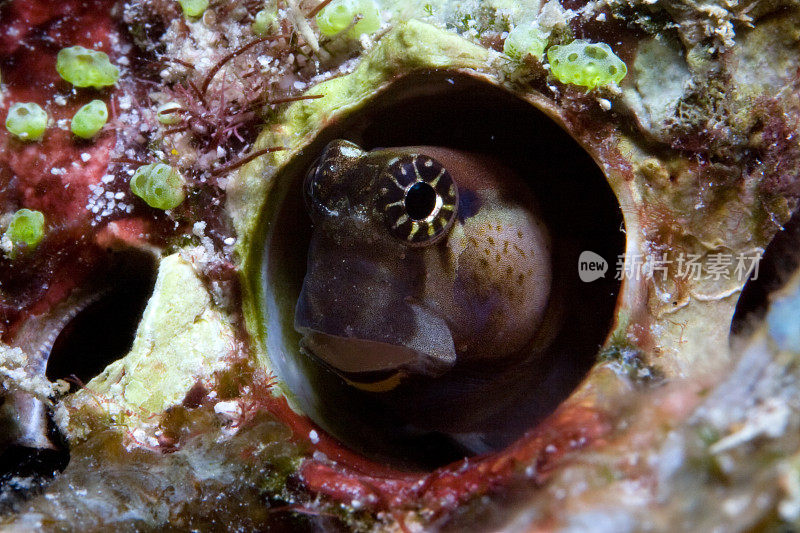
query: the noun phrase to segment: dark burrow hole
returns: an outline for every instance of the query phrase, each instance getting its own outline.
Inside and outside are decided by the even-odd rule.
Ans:
[[[366,456],[402,467],[430,469],[470,455],[461,441],[444,434],[406,432],[402,414],[382,404],[379,394],[356,390],[332,372],[298,352],[300,337],[293,328],[294,309],[305,273],[311,227],[302,196],[302,178],[327,143],[337,138],[351,140],[365,149],[415,145],[435,145],[491,154],[523,176],[540,203],[541,213],[553,240],[554,294],[558,294],[563,308],[563,325],[536,373],[518,384],[522,399],[486,427],[480,441],[491,449],[502,449],[546,417],[572,392],[590,368],[612,325],[619,284],[612,274],[588,284],[578,278],[578,257],[583,250],[591,250],[613,264],[624,249],[623,220],[619,205],[600,169],[582,147],[552,120],[530,104],[494,86],[466,76],[442,72],[426,72],[398,80],[366,108],[322,131],[313,144],[284,170],[265,210],[263,292],[267,348],[279,377],[285,381],[306,413],[343,443]],[[418,207],[420,215],[428,208],[423,189]]]
[[[800,243],[800,210],[796,210],[791,218],[785,225],[783,231],[777,233],[766,249],[758,266],[757,276],[751,275],[751,279],[747,282],[738,300],[732,322],[731,331],[733,336],[747,332],[749,328],[762,322],[768,309],[770,301],[770,295],[781,288],[787,280],[788,276],[795,272],[800,265],[800,252],[797,247]]]
[[[64,379],[72,382],[73,389],[78,382],[85,383],[100,373],[106,366],[127,354],[132,345],[136,330],[154,286],[156,274],[156,261],[150,254],[139,252],[128,252],[113,255],[106,270],[97,279],[97,298],[69,321],[54,342],[46,371],[46,377],[51,380]]]
[[[154,286],[156,271],[155,259],[149,254],[139,252],[111,253],[104,267],[99,267],[91,285],[71,297],[72,306],[80,310],[73,314],[65,311],[70,317],[54,341],[46,369],[46,376],[49,380],[64,379],[69,380],[73,391],[97,375],[110,363],[122,357],[130,350],[136,329]],[[0,439],[0,512],[9,512],[30,496],[39,492],[69,463],[69,449],[43,403],[24,393],[12,393],[0,399],[0,426],[9,429]]]
[[[38,449],[21,446],[12,446],[5,449],[0,456],[0,513],[5,514],[15,511],[17,506],[31,496],[39,492],[59,473],[65,469],[69,461],[69,454],[65,448],[56,450],[50,449]]]

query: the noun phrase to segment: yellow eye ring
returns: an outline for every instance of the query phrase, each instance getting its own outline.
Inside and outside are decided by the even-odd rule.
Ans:
[[[392,235],[410,245],[415,246],[431,245],[447,233],[455,218],[458,202],[458,191],[456,185],[447,169],[435,159],[424,155],[417,154],[397,157],[389,161],[386,170],[381,174],[378,191],[378,208],[383,214],[385,225]]]

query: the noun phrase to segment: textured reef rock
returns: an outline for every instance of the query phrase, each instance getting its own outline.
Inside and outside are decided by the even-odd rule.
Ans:
[[[573,0],[380,1],[382,27],[358,38],[321,36],[314,15],[316,2],[212,2],[200,17],[188,18],[172,0],[80,1],[0,1],[0,117],[16,102],[38,101],[52,121],[42,141],[29,144],[0,131],[0,227],[5,231],[14,212],[24,207],[44,212],[48,228],[37,248],[15,255],[6,241],[0,265],[0,381],[11,416],[4,416],[9,435],[44,409],[58,430],[27,424],[39,447],[69,450],[69,462],[50,480],[9,469],[2,479],[2,525],[10,531],[61,530],[266,529],[451,530],[566,530],[631,531],[791,529],[800,526],[800,279],[797,218],[791,219],[800,193],[800,4],[787,0],[741,2]],[[551,183],[573,179],[548,170],[589,155],[616,198],[624,225],[624,260],[612,322],[592,345],[589,364],[572,371],[571,388],[512,439],[484,454],[426,467],[366,457],[372,433],[340,434],[347,412],[328,418],[336,398],[326,397],[315,385],[322,378],[298,355],[292,312],[304,263],[308,223],[292,209],[304,174],[328,141],[342,137],[399,139],[414,102],[436,102],[418,116],[442,115],[469,91],[485,96],[481,105],[510,108],[542,132],[555,123],[577,142],[575,150],[551,150],[529,166]],[[627,69],[625,78],[590,89],[557,80],[545,52],[510,58],[502,52],[507,33],[530,24],[540,29],[550,47],[580,40],[607,44]],[[73,89],[54,70],[58,50],[75,44],[105,51],[122,72],[117,84],[106,89]],[[132,194],[128,185],[135,168],[160,160],[182,171],[187,198],[172,210],[156,210]],[[78,108],[97,97],[109,103],[110,123],[91,141],[75,140],[68,122]],[[578,198],[592,176],[540,202],[598,227],[608,222]],[[93,344],[123,307],[135,315],[127,319],[131,342]],[[596,302],[575,295],[579,312],[567,331],[589,330]],[[455,108],[449,123],[483,132],[468,108]],[[756,263],[743,262],[763,255],[759,279],[746,283]],[[181,106],[174,121],[157,112],[166,104]],[[262,11],[273,18],[266,28],[253,25]],[[520,133],[500,128],[510,146]],[[519,160],[534,147],[514,147]]]

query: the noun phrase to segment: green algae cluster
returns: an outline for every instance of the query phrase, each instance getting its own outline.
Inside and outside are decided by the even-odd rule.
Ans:
[[[179,172],[165,163],[152,163],[139,167],[135,172],[130,183],[131,191],[146,202],[151,207],[164,210],[175,208],[182,203],[185,197],[185,180]]]
[[[182,107],[178,102],[168,102],[161,105],[157,108],[157,120],[164,125],[172,125],[180,123],[182,119],[180,111],[181,111]]]
[[[255,14],[253,23],[251,25],[251,29],[255,35],[263,36],[274,29],[278,21],[277,12],[275,9],[262,9]]]
[[[91,138],[99,132],[106,123],[108,119],[108,110],[106,104],[102,100],[96,99],[81,107],[73,117],[71,124],[71,131],[77,136],[86,139]]]
[[[556,45],[549,48],[547,55],[553,76],[563,83],[568,83],[586,87],[591,90],[599,86],[620,82],[628,72],[625,64],[612,50],[607,43],[594,43],[579,39],[565,45]]]
[[[370,34],[380,28],[381,22],[380,12],[374,0],[335,0],[319,12],[316,17],[316,21],[321,33],[326,36],[333,36],[347,30],[352,24],[352,28],[348,31],[348,36],[357,37],[362,34]]]
[[[203,14],[208,7],[209,3],[209,0],[179,0],[179,3],[182,9],[185,16],[190,17],[198,17]]]
[[[48,117],[46,112],[37,103],[15,103],[9,109],[5,124],[7,130],[19,139],[26,141],[36,141],[41,140],[46,129]]]
[[[9,238],[14,245],[15,249],[20,245],[26,246],[29,250],[36,248],[44,236],[45,222],[45,218],[42,212],[25,208],[15,212],[4,235]]]
[[[56,70],[62,78],[77,87],[88,87],[101,88],[113,85],[119,77],[119,69],[111,63],[107,54],[80,46],[73,46],[60,50],[57,55]]]

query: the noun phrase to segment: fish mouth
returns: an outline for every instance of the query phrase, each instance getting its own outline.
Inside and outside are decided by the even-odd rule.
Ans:
[[[322,332],[308,328],[297,328],[303,335],[300,343],[301,351],[314,359],[350,383],[362,389],[374,391],[388,390],[397,386],[404,377],[410,374],[438,375],[444,372],[450,366],[439,364],[433,359],[410,347],[354,337],[348,337]]]
[[[353,259],[343,263],[348,267],[343,269],[340,260],[331,265],[323,259],[307,274],[295,308],[294,328],[302,337],[301,345],[306,351],[344,377],[365,376],[374,373],[386,374],[399,371],[431,377],[440,376],[455,364],[457,357],[453,335],[447,321],[433,309],[401,296],[410,290],[404,286],[398,295],[386,290],[397,285],[398,281],[382,269],[380,263],[366,259]]]

